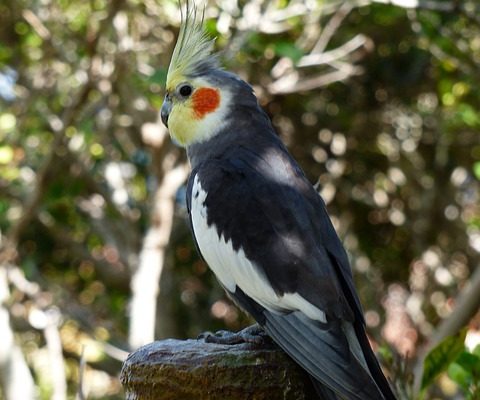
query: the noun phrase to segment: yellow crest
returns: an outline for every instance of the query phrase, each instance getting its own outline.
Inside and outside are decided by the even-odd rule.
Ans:
[[[187,0],[185,14],[181,11],[181,16],[182,20],[179,35],[172,56],[167,75],[167,89],[178,83],[178,79],[182,80],[187,76],[201,75],[210,69],[218,68],[216,57],[212,55],[214,40],[209,38],[206,33],[203,26],[204,18],[204,10],[200,15],[194,1]]]

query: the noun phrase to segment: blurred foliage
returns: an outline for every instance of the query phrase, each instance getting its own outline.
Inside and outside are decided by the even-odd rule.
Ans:
[[[422,386],[421,398],[424,398],[425,390],[430,387],[437,377],[441,374],[447,372],[450,379],[460,387],[465,399],[473,400],[479,398],[480,394],[480,345],[478,345],[471,351],[464,346],[467,330],[466,328],[456,335],[447,337],[430,352],[425,359]]]
[[[429,387],[433,382],[441,373],[446,371],[452,363],[460,357],[460,354],[468,354],[463,351],[465,346],[464,346],[467,330],[463,329],[458,335],[448,337],[435,347],[427,356],[424,363],[424,369],[421,387],[422,391]]]
[[[463,351],[457,358],[448,368],[448,375],[452,380],[458,384],[465,394],[467,399],[472,400],[480,398],[480,346],[478,346],[471,352],[467,351]]]
[[[397,352],[414,360],[418,351],[440,321],[451,314],[456,296],[480,262],[480,92],[478,88],[480,65],[480,13],[476,2],[424,2],[438,7],[412,9],[366,1],[344,13],[323,52],[334,51],[360,34],[363,45],[328,63],[301,67],[302,56],[308,55],[342,4],[318,1],[216,1],[207,8],[207,29],[215,36],[225,65],[251,83],[281,136],[312,182],[317,183],[350,256],[369,331],[375,343],[385,341]],[[144,136],[146,122],[155,122],[161,102],[169,59],[178,30],[179,16],[176,0],[52,1],[8,0],[0,4],[0,238],[5,242],[30,207],[34,212],[18,238],[17,261],[29,280],[38,284],[42,292],[34,299],[12,285],[9,306],[13,327],[45,400],[51,393],[45,339],[31,318],[39,303],[61,309],[60,329],[71,397],[77,386],[81,344],[87,344],[87,377],[89,398],[123,398],[116,376],[121,365],[105,350],[105,342],[127,349],[129,287],[150,218],[151,206],[160,176],[159,164],[180,150],[168,145],[159,153],[154,139]],[[184,194],[180,191],[158,302],[158,336],[195,337],[201,330],[238,329],[249,320],[231,304],[203,262],[198,258],[187,227]],[[478,393],[478,350],[463,353],[440,367],[442,382],[425,392],[426,398],[454,398],[456,392]],[[287,72],[296,72],[299,82],[346,68],[356,72],[322,86],[281,94],[268,88]],[[470,324],[470,331],[479,331],[478,318]],[[443,385],[445,378],[455,386]]]

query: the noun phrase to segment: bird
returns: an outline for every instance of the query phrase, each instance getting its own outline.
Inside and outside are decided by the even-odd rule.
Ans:
[[[167,72],[165,97],[160,112],[161,119],[175,143],[185,148],[191,167],[186,193],[190,225],[198,251],[230,298],[259,324],[250,331],[239,332],[246,341],[255,341],[255,333],[264,332],[309,374],[320,399],[394,400],[396,396],[382,370],[368,341],[362,307],[354,285],[348,257],[329,217],[323,200],[278,136],[269,117],[259,104],[252,87],[237,75],[222,68],[218,56],[213,50],[214,42],[204,30],[204,11],[200,12],[195,2],[187,0],[177,40]]]

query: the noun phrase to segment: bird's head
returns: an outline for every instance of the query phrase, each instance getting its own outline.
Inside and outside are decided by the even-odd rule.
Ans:
[[[199,16],[196,6],[187,0],[186,14],[182,16],[182,22],[178,38],[169,67],[167,75],[165,100],[161,109],[161,117],[164,124],[168,127],[171,137],[180,145],[186,147],[192,144],[207,140],[218,132],[224,122],[230,100],[230,90],[221,77],[226,73],[219,68],[217,58],[212,52],[214,40],[208,38],[203,28],[203,14]]]

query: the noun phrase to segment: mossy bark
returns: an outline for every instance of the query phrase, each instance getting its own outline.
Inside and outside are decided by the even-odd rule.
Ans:
[[[127,400],[278,400],[310,400],[317,399],[308,375],[278,348],[271,345],[260,346],[248,344],[228,345],[213,344],[198,340],[189,340],[183,341],[170,339],[151,343],[130,354],[123,366],[120,379],[125,389]]]

